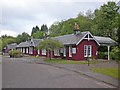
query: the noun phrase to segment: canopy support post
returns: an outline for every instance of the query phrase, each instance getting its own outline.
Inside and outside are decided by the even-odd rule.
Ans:
[[[108,50],[108,60],[110,60],[110,46],[107,46]]]

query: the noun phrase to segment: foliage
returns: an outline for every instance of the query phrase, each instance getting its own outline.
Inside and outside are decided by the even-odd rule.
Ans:
[[[98,58],[103,59],[107,59],[107,56],[108,52],[98,52]]]
[[[13,50],[9,51],[9,53],[10,57],[22,57],[23,55],[23,53],[18,50]]]
[[[48,28],[46,24],[45,26],[44,23],[41,27],[41,31],[43,31],[47,33],[48,32]]]
[[[118,79],[118,68],[92,68],[92,71],[96,72],[110,76],[114,78]]]
[[[22,42],[24,42],[30,39],[30,37],[28,33],[24,32],[23,33],[18,35],[16,38],[16,43],[18,43],[18,44]]]
[[[119,13],[118,24],[117,35],[118,39],[117,37],[117,41],[118,43],[120,48],[120,15]]]
[[[36,25],[37,26],[32,28],[31,36],[38,31],[40,31],[39,27]]]
[[[0,39],[1,41],[1,46],[0,44],[2,50],[6,45],[13,43],[17,42],[16,41],[16,38],[11,36],[4,35],[0,37],[2,38]]]
[[[33,34],[33,38],[38,39],[42,39],[44,36],[44,32],[42,31],[37,31],[37,32]]]
[[[117,35],[116,30],[117,32],[116,28],[118,27],[117,23],[118,25],[118,12],[117,14],[118,6],[114,3],[116,2],[108,2],[108,3],[103,5],[98,9],[95,10],[95,16],[93,28],[93,30],[94,32],[96,28],[97,31],[92,33],[94,33],[94,35],[107,36],[112,37],[110,38],[116,39],[116,33]]]
[[[83,31],[90,31],[93,35],[102,36],[108,36],[115,40],[117,40],[117,36],[115,35],[117,35],[118,21],[118,11],[117,13],[118,7],[115,2],[109,2],[103,5],[99,8],[97,9],[93,12],[89,10],[84,15],[81,11],[76,18],[71,18],[67,20],[62,21],[53,23],[50,28],[50,36],[58,36],[68,34],[72,34],[74,31],[74,26],[75,22],[79,24],[80,25],[80,29],[81,33]],[[118,35],[120,36],[119,33]]]
[[[37,48],[41,49],[52,50],[55,48],[59,48],[63,46],[62,45],[59,41],[54,40],[50,38],[46,39],[40,42],[39,46]]]
[[[49,38],[47,39],[46,39],[40,42],[40,44],[36,47],[39,49],[45,49],[51,52],[49,53],[51,54],[53,49],[55,48],[59,48],[63,46],[62,45],[59,41],[54,40],[50,38]],[[51,60],[51,56],[50,54],[50,58]]]
[[[113,48],[110,54],[111,59],[115,60],[118,64],[120,61],[120,48],[116,46],[116,47]]]

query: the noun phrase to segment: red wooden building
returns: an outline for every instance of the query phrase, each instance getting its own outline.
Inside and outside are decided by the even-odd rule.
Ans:
[[[104,37],[94,36],[88,31],[84,32],[80,32],[80,30],[76,30],[75,29],[74,34],[63,35],[63,36],[52,37],[52,39],[57,40],[63,44],[65,46],[62,48],[58,49],[54,49],[52,52],[52,58],[54,58],[59,57],[64,58],[68,60],[70,59],[71,60],[84,60],[88,57],[93,57],[97,58],[98,54],[98,50],[99,46],[107,46],[108,48],[108,61],[109,59],[109,52],[110,46],[115,45],[118,43],[116,42],[110,38],[108,37]],[[32,55],[36,55],[45,56],[48,57],[50,55],[49,51],[45,50],[46,49],[41,50],[37,50],[35,47],[39,44],[42,39],[31,39],[31,41],[22,42],[18,45],[15,47],[20,50],[22,50],[20,51],[26,54]]]

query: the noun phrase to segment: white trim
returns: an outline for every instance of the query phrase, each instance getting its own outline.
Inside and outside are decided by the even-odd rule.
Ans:
[[[83,39],[87,39],[85,37],[89,34],[93,37],[93,41],[94,39],[100,47],[100,44],[98,42],[89,31],[88,33],[75,45],[78,45]],[[89,40],[90,40],[90,39],[89,38]]]
[[[33,47],[29,47],[29,54],[33,54]]]
[[[54,56],[60,56],[60,50],[55,48],[54,51]]]
[[[66,47],[64,47],[63,50],[63,56],[66,56]]]
[[[39,56],[40,53],[40,49],[37,50]]]
[[[42,55],[46,55],[46,49],[42,49]]]
[[[91,57],[92,55],[92,45],[84,45],[84,57]]]
[[[25,53],[25,48],[23,48],[23,53]]]
[[[108,50],[108,60],[110,60],[110,46],[107,46]]]
[[[72,57],[72,46],[69,46],[69,57]]]
[[[26,52],[28,55],[28,48],[26,48]]]
[[[74,48],[76,47],[72,48],[72,54],[76,54],[76,48]]]

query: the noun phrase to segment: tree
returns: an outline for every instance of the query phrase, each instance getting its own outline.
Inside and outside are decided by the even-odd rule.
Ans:
[[[18,35],[16,38],[16,43],[18,43],[18,44],[22,42],[26,41],[30,39],[30,35],[28,33],[24,32],[23,33]]]
[[[41,31],[45,31],[43,32],[48,33],[48,29],[47,25],[44,25],[44,23],[41,27]]]
[[[93,27],[95,27],[97,31],[95,34],[96,35],[107,36],[108,38],[108,36],[114,39],[116,38],[116,29],[118,26],[117,27],[118,19],[118,12],[117,14],[118,7],[115,2],[108,2],[108,3],[101,6],[100,8],[95,10],[95,14],[94,23]]]
[[[50,38],[46,39],[42,41],[40,41],[39,45],[36,47],[39,49],[46,49],[49,53],[50,54],[49,57],[51,61],[51,56],[52,50],[62,47],[62,44],[58,41],[54,40]]]
[[[111,56],[113,60],[114,59],[119,65],[120,59],[120,48],[116,46],[116,47],[113,48],[111,52]]]
[[[31,36],[38,31],[40,31],[39,27],[36,25],[37,26],[32,28]]]
[[[1,48],[1,49],[5,49],[3,48],[7,46],[6,45],[13,43],[17,42],[16,41],[16,38],[11,36],[3,35],[2,34],[0,41],[1,39],[1,45],[2,43]]]
[[[118,22],[118,26],[117,35],[118,39],[117,37],[117,41],[118,43],[120,48],[120,13],[119,15]]]
[[[42,39],[44,36],[44,32],[42,31],[37,31],[37,32],[33,34],[33,38],[40,39]]]

